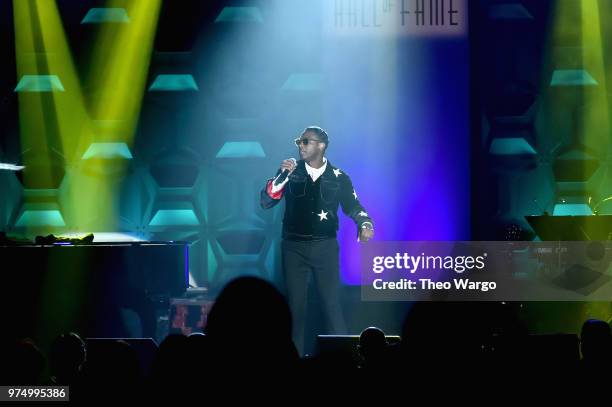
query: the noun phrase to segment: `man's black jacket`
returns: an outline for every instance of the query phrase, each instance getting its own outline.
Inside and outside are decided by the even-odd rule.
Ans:
[[[340,204],[344,213],[353,219],[359,230],[364,222],[373,222],[358,200],[349,176],[332,165],[328,159],[326,171],[314,182],[307,172],[304,160],[299,160],[296,168],[289,176],[289,180],[285,185],[281,196],[273,197],[271,193],[271,185],[274,179],[268,180],[266,186],[261,192],[261,207],[267,209],[277,205],[284,197],[286,205],[283,221],[283,238],[291,240],[315,240],[336,237],[338,226],[338,217],[336,213]]]

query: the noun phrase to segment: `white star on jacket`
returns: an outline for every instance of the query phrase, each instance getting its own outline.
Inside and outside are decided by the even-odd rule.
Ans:
[[[333,172],[337,178],[340,174],[342,174],[340,170],[338,169],[334,169]]]
[[[327,218],[328,212],[326,212],[322,210],[320,211],[322,212],[316,215],[320,217],[320,221],[327,220],[328,220]]]
[[[369,216],[366,212],[362,211],[358,213],[358,216],[365,216],[365,217]]]
[[[354,189],[353,194],[354,198],[357,199],[357,195]]]

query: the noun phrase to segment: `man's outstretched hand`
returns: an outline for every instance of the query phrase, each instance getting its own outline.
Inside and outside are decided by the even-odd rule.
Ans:
[[[374,235],[374,230],[366,228],[362,228],[360,231],[359,237],[359,241],[362,242],[366,242],[370,240]]]

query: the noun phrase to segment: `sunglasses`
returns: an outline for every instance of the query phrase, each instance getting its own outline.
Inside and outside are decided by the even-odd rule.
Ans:
[[[306,146],[307,145],[312,142],[312,143],[317,142],[321,142],[321,140],[312,139],[304,138],[296,138],[294,141],[294,142],[298,147],[302,144]]]

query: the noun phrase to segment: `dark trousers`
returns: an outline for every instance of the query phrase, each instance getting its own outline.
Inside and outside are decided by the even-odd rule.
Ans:
[[[316,241],[301,241],[283,240],[281,245],[282,253],[283,272],[287,290],[287,297],[293,319],[293,340],[300,354],[304,354],[304,342],[308,286],[311,274],[313,275],[327,325],[331,334],[346,334],[346,328],[339,299],[339,249],[337,240],[334,238]]]

